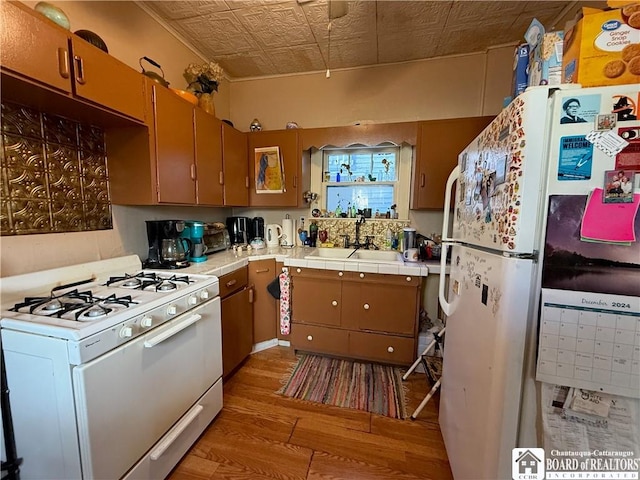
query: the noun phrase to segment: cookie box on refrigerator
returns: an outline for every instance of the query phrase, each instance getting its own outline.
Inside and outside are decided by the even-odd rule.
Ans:
[[[583,17],[570,28],[565,29],[562,67],[562,83],[579,83],[584,87],[640,83],[640,2],[626,4],[618,9],[604,11],[586,7],[582,8]]]

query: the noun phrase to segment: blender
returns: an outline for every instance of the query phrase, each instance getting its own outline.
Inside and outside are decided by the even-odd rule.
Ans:
[[[181,235],[182,237],[187,239],[190,243],[190,248],[188,253],[189,257],[188,256],[189,261],[197,263],[206,261],[207,257],[205,254],[207,250],[207,247],[203,240],[205,229],[205,223],[200,221],[195,221],[185,221],[185,227]]]

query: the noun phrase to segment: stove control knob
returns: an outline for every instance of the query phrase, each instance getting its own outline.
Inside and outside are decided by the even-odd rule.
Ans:
[[[167,309],[167,314],[170,315],[176,315],[177,311],[177,309],[176,305],[169,305]]]
[[[133,331],[132,327],[128,326],[124,326],[120,331],[120,337],[123,338],[128,338],[132,337],[133,333]]]
[[[200,293],[200,298],[203,300],[205,300],[209,298],[209,292],[206,290],[202,290]]]
[[[140,323],[142,327],[147,328],[151,327],[153,322],[153,321],[152,317],[148,316],[146,316],[142,318]]]
[[[191,295],[188,299],[188,304],[191,305],[195,305],[198,303],[198,299],[196,295]]]

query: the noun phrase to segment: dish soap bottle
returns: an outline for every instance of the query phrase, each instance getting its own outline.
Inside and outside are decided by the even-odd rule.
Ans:
[[[393,233],[389,227],[388,227],[386,231],[385,240],[385,249],[389,251],[392,247],[393,239]]]

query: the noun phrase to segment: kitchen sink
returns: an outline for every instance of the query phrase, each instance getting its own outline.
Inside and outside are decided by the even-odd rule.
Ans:
[[[355,250],[351,248],[318,248],[312,253],[304,258],[311,259],[323,258],[338,259],[344,259],[350,256]]]
[[[312,253],[304,257],[306,259],[323,259],[365,263],[401,264],[405,264],[400,253],[393,251],[370,250],[337,248],[318,248]]]
[[[369,250],[357,250],[352,256],[351,258],[356,258],[360,260],[366,260],[389,261],[397,261],[404,262],[401,254],[395,251]]]

